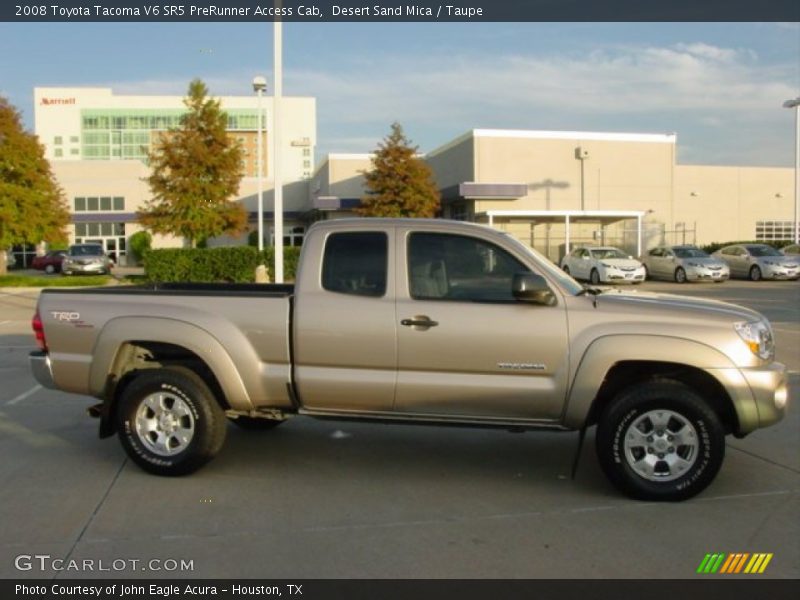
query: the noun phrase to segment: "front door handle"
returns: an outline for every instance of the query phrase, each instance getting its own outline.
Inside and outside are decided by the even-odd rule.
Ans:
[[[401,320],[401,325],[409,327],[422,328],[428,328],[437,326],[438,322],[432,320],[428,317],[423,315],[417,315],[410,319],[405,319]]]

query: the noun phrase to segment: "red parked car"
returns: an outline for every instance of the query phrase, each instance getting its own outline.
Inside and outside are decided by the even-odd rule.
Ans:
[[[49,274],[60,272],[62,264],[66,251],[62,250],[50,251],[44,255],[35,257],[31,264],[32,268],[44,271]]]

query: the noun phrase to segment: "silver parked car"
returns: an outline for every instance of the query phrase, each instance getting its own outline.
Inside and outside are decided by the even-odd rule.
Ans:
[[[70,246],[69,250],[61,264],[61,270],[64,275],[80,274],[109,274],[113,264],[111,260],[105,253],[102,246],[98,244],[79,244]]]
[[[655,279],[664,279],[681,283],[689,281],[712,281],[718,283],[725,281],[730,277],[730,270],[724,261],[711,256],[694,246],[686,245],[676,245],[672,246],[656,246],[640,258],[647,271],[648,278]]]
[[[580,247],[573,250],[562,259],[561,267],[567,273],[578,279],[590,280],[592,284],[605,283],[641,283],[645,278],[645,270],[642,263],[616,247]]]
[[[800,244],[793,244],[786,246],[781,250],[781,254],[788,256],[796,256],[800,255]]]
[[[765,244],[738,244],[722,248],[713,254],[723,260],[729,265],[732,276],[737,277],[748,278],[753,281],[764,279],[800,279],[800,257],[794,256],[784,256],[777,249]]]

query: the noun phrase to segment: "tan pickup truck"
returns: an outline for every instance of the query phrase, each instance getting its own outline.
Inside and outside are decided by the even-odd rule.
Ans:
[[[118,434],[131,459],[152,474],[177,475],[193,472],[222,449],[228,419],[245,428],[269,429],[296,415],[345,419],[573,431],[597,424],[596,447],[602,468],[616,487],[637,498],[676,501],[695,495],[713,480],[723,461],[726,434],[741,436],[782,419],[788,397],[786,368],[775,361],[771,326],[761,314],[735,305],[670,295],[585,289],[542,257],[504,233],[482,226],[438,220],[355,219],[317,223],[307,233],[295,285],[219,284],[179,284],[66,291],[44,290],[32,323],[41,350],[30,357],[34,375],[42,385],[102,399],[88,411],[101,419],[100,435]]]

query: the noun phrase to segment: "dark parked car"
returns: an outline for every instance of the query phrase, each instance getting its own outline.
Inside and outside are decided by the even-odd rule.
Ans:
[[[112,261],[105,253],[102,246],[98,244],[81,244],[70,246],[69,250],[62,263],[62,272],[66,275],[70,275],[78,273],[105,274],[109,274],[113,265]]]
[[[32,268],[39,270],[42,270],[49,274],[56,273],[61,271],[62,263],[67,252],[63,250],[56,251],[48,251],[45,255],[35,257],[31,264]]]

